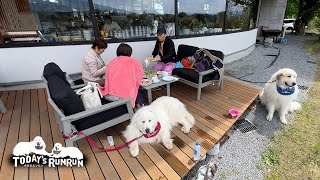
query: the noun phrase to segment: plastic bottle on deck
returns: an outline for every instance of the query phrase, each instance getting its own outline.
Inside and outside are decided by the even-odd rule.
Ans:
[[[198,141],[196,141],[194,149],[194,160],[199,160],[200,158],[200,145]]]

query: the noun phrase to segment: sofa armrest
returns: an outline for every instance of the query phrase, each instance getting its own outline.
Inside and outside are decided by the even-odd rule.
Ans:
[[[127,108],[129,103],[131,106],[131,98],[124,98],[126,99],[121,99],[121,100],[109,103],[95,108],[83,111],[69,116],[63,117],[60,119],[63,121],[67,121],[72,122],[92,115],[97,114],[106,110],[111,109],[118,106],[127,104]],[[127,113],[130,113],[129,109],[128,110],[129,112]]]
[[[202,72],[199,72],[199,76],[203,76],[214,72],[215,70],[214,69],[210,69]]]
[[[74,90],[79,89],[86,86],[86,84],[79,84],[81,85],[69,86]]]

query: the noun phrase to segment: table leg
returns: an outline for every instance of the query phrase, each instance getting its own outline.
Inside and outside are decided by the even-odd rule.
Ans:
[[[147,89],[148,97],[148,103],[151,104],[152,102],[152,91],[150,88],[148,91]]]
[[[167,92],[167,96],[170,96],[170,84],[169,82],[166,86]]]

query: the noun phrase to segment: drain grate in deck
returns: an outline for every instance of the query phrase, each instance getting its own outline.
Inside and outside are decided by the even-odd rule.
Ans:
[[[242,119],[238,120],[237,120],[234,125],[234,128],[239,131],[243,133],[246,133],[257,129],[257,127],[251,122],[245,118]]]
[[[310,88],[308,86],[300,85],[298,85],[298,88],[301,90],[308,90]]]

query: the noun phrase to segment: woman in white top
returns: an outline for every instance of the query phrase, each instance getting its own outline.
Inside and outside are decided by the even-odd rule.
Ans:
[[[111,17],[112,16],[107,15],[103,18],[105,19],[105,23],[103,28],[106,29],[108,29],[110,31],[117,30],[121,30],[121,28],[118,24],[118,23],[113,21]]]
[[[106,66],[103,60],[100,55],[104,52],[107,47],[107,43],[103,40],[102,39],[98,39],[94,41],[92,46],[89,51],[84,58],[82,64],[82,79],[86,82],[96,82],[103,85],[104,84],[103,75],[105,74]]]

